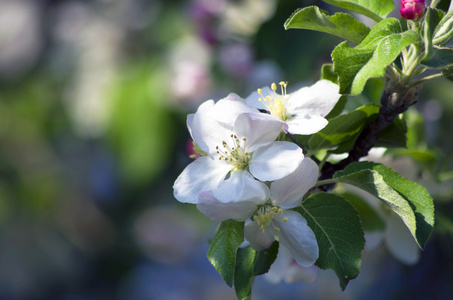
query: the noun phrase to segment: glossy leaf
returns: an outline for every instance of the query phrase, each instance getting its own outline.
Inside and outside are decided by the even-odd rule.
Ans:
[[[385,223],[379,215],[364,199],[357,195],[349,192],[341,193],[341,195],[345,198],[355,207],[359,214],[362,224],[364,231],[372,232],[381,231],[385,229]]]
[[[319,31],[342,37],[358,44],[363,40],[370,30],[370,29],[350,15],[345,13],[337,13],[331,16],[324,11],[320,10],[317,6],[310,6],[305,8],[296,10],[287,20],[284,25],[285,29],[305,29]]]
[[[425,46],[425,58],[423,59],[428,59],[432,56],[433,52],[433,35],[437,25],[438,25],[442,18],[444,14],[441,10],[433,9],[435,8],[427,7],[425,15],[425,21],[421,24],[423,24],[423,39]]]
[[[387,66],[393,62],[404,48],[413,43],[417,43],[420,38],[419,34],[411,30],[403,31],[401,25],[398,20],[392,18],[383,20],[374,27],[363,41],[353,49],[346,41],[338,45],[332,53],[332,57],[334,65],[334,71],[339,75],[340,93],[357,95],[361,93],[368,79],[375,77],[383,77]]]
[[[247,299],[251,296],[252,286],[255,277],[266,273],[269,271],[270,267],[275,260],[277,256],[279,244],[278,242],[274,242],[269,249],[261,251],[256,251],[249,246],[243,248],[239,248],[237,252],[234,285],[238,299]]]
[[[442,69],[446,68],[451,67],[453,66],[453,49],[451,48],[436,48],[436,47],[433,49],[433,53],[430,59],[421,63],[423,65],[429,68],[436,69]]]
[[[333,269],[339,278],[341,288],[344,289],[350,280],[358,276],[362,257],[361,253],[364,247],[365,242],[362,228],[358,213],[354,207],[345,199],[338,195],[323,193],[316,193],[307,198],[300,207],[293,209],[298,212],[306,219],[308,224],[315,234],[319,248],[319,257],[315,265],[322,269]]]
[[[221,274],[225,281],[230,287],[232,286],[235,272],[236,260],[236,255],[238,247],[240,246],[244,239],[244,222],[238,222],[231,220],[227,220],[222,222],[213,240],[207,253],[207,257],[216,270]]]
[[[393,0],[381,0],[377,1],[363,0],[323,0],[323,1],[333,5],[353,11],[357,13],[362,14],[378,22],[387,16],[394,9],[394,5]]]
[[[329,124],[324,128],[312,136],[309,140],[309,145],[310,151],[315,152],[322,149],[330,149],[337,147],[332,153],[343,153],[349,151],[353,146],[355,141],[366,124],[368,124],[376,119],[380,107],[374,104],[370,104],[361,107],[350,113],[338,116],[329,120]],[[397,147],[406,147],[406,135],[407,129],[403,119],[395,118],[392,124],[388,127],[379,135],[379,139],[376,146]]]
[[[433,200],[429,195],[425,188],[400,176],[388,167],[372,162],[360,162],[351,164],[342,171],[337,172],[333,177],[340,182],[350,184],[362,189],[368,192],[382,201],[401,218],[408,228],[418,244],[420,248],[424,248],[426,242],[432,231],[434,224],[434,213]]]
[[[453,11],[449,10],[443,17],[436,27],[433,34],[433,44],[435,45],[442,46],[448,43],[453,37]],[[452,8],[453,4],[450,4],[450,9]]]

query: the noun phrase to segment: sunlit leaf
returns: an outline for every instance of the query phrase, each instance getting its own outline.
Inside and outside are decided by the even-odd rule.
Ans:
[[[231,287],[233,285],[236,263],[236,255],[238,248],[244,240],[244,223],[230,220],[222,222],[213,240],[207,253],[207,257],[211,263],[222,276],[227,284]]]
[[[331,16],[327,14],[327,12],[321,10],[315,6],[305,7],[306,8],[296,10],[287,20],[284,25],[285,29],[305,29],[319,31],[342,37],[358,44],[363,40],[370,30],[362,23],[350,15],[345,13],[337,13]]]

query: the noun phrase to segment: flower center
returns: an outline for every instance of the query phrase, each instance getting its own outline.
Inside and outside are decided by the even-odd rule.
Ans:
[[[248,166],[248,163],[251,158],[252,154],[245,151],[245,146],[246,138],[239,139],[235,134],[231,134],[231,140],[232,146],[230,146],[226,141],[222,141],[222,147],[217,146],[216,149],[219,156],[219,160],[223,160],[227,162],[235,167],[239,169],[243,169]]]
[[[281,86],[281,91],[282,95],[278,95],[276,92],[277,87],[275,83],[272,83],[271,88],[274,93],[274,97],[269,96],[271,95],[264,96],[261,89],[258,89],[258,93],[260,94],[261,98],[258,100],[263,103],[272,116],[276,117],[285,122],[287,118],[287,106],[286,100],[288,96],[286,92],[287,83],[283,81],[278,84]]]
[[[253,216],[253,220],[257,222],[259,226],[259,229],[263,232],[266,227],[271,226],[273,227],[276,233],[280,231],[280,228],[276,227],[272,222],[272,218],[273,219],[275,215],[282,216],[284,211],[280,208],[269,203],[266,204],[261,206],[260,206]],[[283,218],[284,223],[288,222],[288,218]]]

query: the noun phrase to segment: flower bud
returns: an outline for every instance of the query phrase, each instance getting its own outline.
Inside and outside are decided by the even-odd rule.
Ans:
[[[401,6],[400,13],[403,18],[407,20],[411,20],[416,21],[420,19],[423,15],[425,10],[425,0],[401,0]]]

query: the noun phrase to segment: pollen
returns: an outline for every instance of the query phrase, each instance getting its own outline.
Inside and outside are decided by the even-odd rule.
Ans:
[[[287,106],[288,108],[287,102],[288,96],[286,92],[287,82],[281,81],[279,84],[281,88],[281,94],[277,94],[277,85],[274,83],[272,83],[271,88],[272,92],[271,95],[264,95],[261,89],[256,90],[260,96],[259,101],[263,103],[263,104],[267,109],[271,115],[280,119],[281,120],[286,121],[288,117],[287,112]]]
[[[269,202],[259,207],[257,211],[255,213],[252,218],[253,221],[256,221],[261,231],[264,232],[265,228],[269,226],[273,228],[274,232],[276,233],[280,232],[280,228],[276,227],[272,221],[275,216],[280,216],[283,214],[283,210],[276,206],[274,206]],[[286,223],[288,219],[283,217],[283,221]]]
[[[219,156],[219,160],[222,160],[230,164],[239,169],[243,169],[247,167],[249,162],[251,158],[251,153],[245,151],[245,147],[247,140],[246,138],[239,139],[235,134],[230,134],[230,141],[222,141],[222,146],[216,146],[216,151]]]

